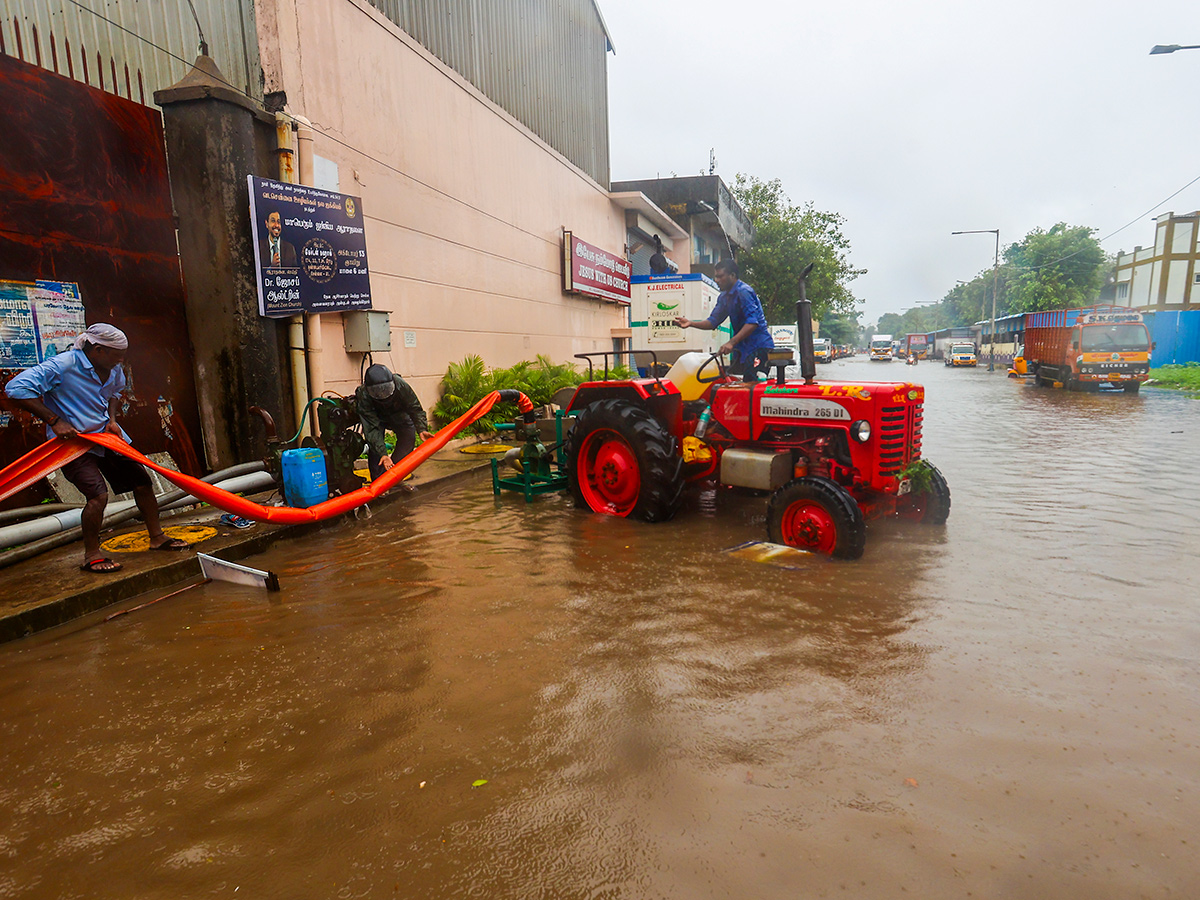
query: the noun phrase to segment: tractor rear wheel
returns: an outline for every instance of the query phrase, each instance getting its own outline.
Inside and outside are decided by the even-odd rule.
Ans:
[[[861,510],[853,497],[843,488],[829,479],[811,476],[795,479],[773,493],[766,508],[769,541],[839,558],[856,559],[862,555],[865,545],[866,529]]]
[[[926,460],[921,460],[929,470],[930,479],[928,489],[919,493],[911,493],[898,500],[897,511],[903,517],[926,524],[938,526],[945,524],[951,509],[951,496],[947,481],[939,470]]]
[[[663,423],[645,409],[625,400],[611,399],[590,404],[579,416],[567,439],[567,465],[570,488],[578,506],[600,513],[654,522],[672,519],[679,507],[683,483],[682,462],[675,440]]]

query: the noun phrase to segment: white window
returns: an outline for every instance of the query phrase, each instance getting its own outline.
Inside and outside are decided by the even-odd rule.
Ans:
[[[1117,299],[1123,300],[1128,298],[1129,294],[1129,282],[1123,282],[1118,284],[1116,293]]]

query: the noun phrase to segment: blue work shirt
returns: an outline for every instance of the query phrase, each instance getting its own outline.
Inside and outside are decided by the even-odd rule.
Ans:
[[[774,348],[774,344],[770,334],[760,300],[750,286],[738,279],[730,289],[720,294],[716,305],[707,320],[714,329],[729,317],[733,337],[749,322],[757,326],[754,332],[733,347],[732,355],[740,362],[747,364],[758,350]]]
[[[23,371],[7,383],[6,394],[13,399],[40,399],[55,414],[68,422],[80,433],[102,432],[109,422],[109,400],[121,393],[127,384],[121,365],[113,367],[106,381],[102,382],[96,369],[83,350],[74,349],[58,354],[38,365]],[[47,426],[47,438],[55,437],[51,427]],[[103,454],[102,448],[95,448],[92,452]],[[128,442],[128,436],[121,430],[121,437]]]

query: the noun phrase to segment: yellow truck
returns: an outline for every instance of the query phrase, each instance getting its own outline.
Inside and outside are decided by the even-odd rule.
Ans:
[[[945,354],[944,360],[945,366],[960,367],[977,367],[977,359],[974,344],[967,342],[956,342],[950,344]]]

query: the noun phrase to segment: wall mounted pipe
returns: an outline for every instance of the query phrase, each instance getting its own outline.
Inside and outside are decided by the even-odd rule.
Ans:
[[[274,484],[274,479],[265,471],[263,463],[260,461],[238,465],[207,476],[200,480],[233,492],[250,492],[262,490]],[[72,527],[67,530],[52,534],[0,553],[0,569],[33,557],[41,553],[74,542],[82,536],[82,527]],[[177,489],[156,497],[160,509],[167,509],[201,502],[184,491]],[[128,507],[105,516],[101,528],[108,528],[138,516],[139,511],[132,501],[123,501]]]

